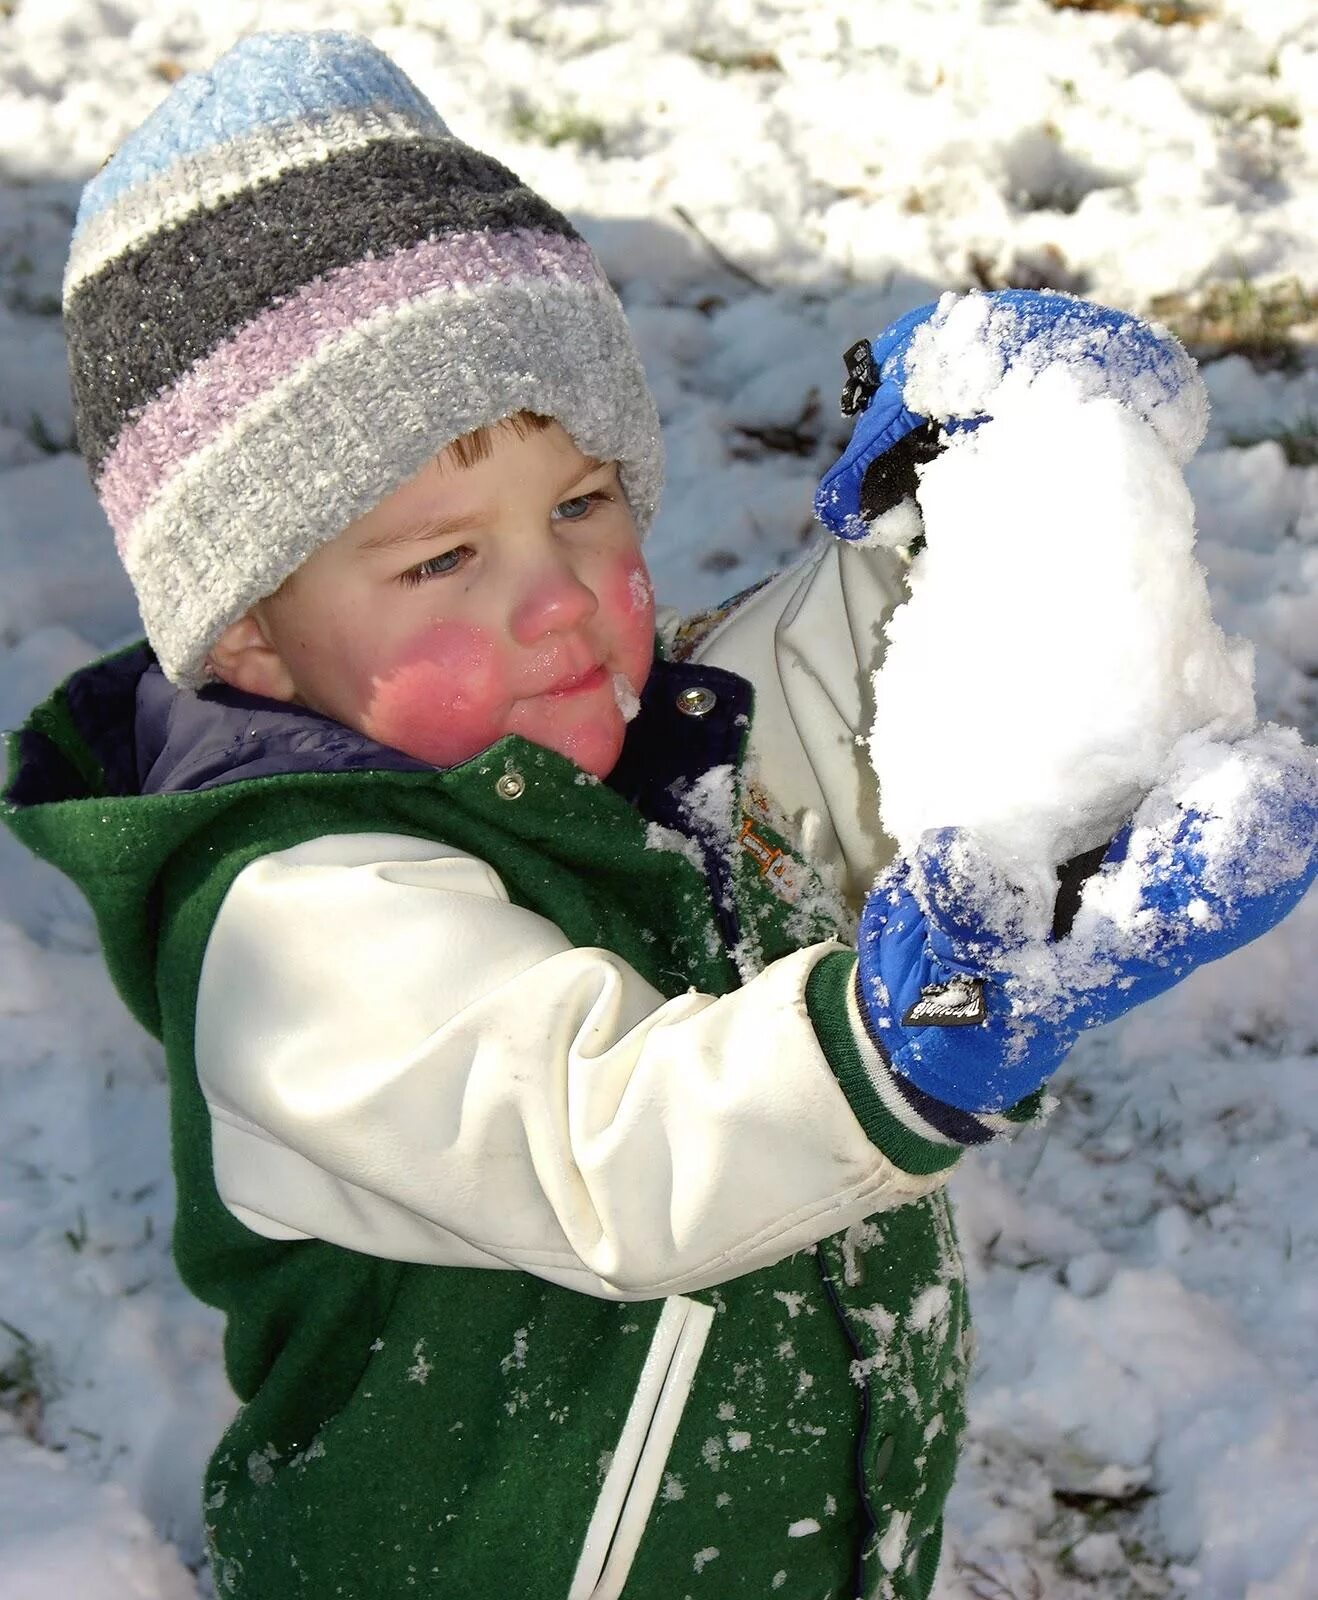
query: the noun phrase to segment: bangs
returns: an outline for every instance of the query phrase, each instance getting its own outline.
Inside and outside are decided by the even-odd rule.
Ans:
[[[520,438],[542,431],[550,425],[553,419],[530,411],[520,411],[502,419],[497,423],[479,427],[452,441],[446,448],[461,468],[469,468],[489,457],[492,452],[492,435],[496,428],[510,427]]]

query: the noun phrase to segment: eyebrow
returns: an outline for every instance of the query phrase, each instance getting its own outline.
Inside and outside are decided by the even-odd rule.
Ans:
[[[479,518],[456,516],[447,518],[438,517],[388,533],[383,533],[361,540],[356,548],[360,552],[388,550],[469,532],[479,526]]]
[[[449,517],[437,516],[389,533],[383,533],[361,540],[356,548],[360,552],[372,552],[395,549],[443,538],[453,537],[473,531],[481,526],[481,518],[473,515],[457,515]],[[614,463],[583,455],[580,468],[574,469],[558,492],[559,499],[573,485]]]

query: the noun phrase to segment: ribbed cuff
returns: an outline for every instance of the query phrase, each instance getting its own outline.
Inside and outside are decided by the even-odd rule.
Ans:
[[[898,1168],[916,1175],[928,1175],[951,1167],[966,1146],[985,1143],[1036,1118],[1043,1098],[1041,1090],[1003,1113],[969,1113],[935,1100],[893,1071],[881,1040],[869,1026],[856,992],[857,957],[846,950],[826,955],[813,969],[806,985],[807,1009],[824,1053],[866,1135]]]

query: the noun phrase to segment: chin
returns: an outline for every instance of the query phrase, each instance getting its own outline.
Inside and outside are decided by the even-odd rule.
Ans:
[[[560,741],[555,741],[553,747],[583,770],[600,779],[606,778],[617,763],[622,751],[626,726],[618,715],[615,725],[607,728],[596,726],[570,735]]]

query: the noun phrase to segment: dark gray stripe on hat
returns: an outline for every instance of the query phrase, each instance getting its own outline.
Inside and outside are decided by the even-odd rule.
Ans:
[[[571,223],[501,164],[457,140],[384,141],[285,174],[144,240],[78,286],[64,312],[80,446],[94,474],[123,426],[137,411],[275,299],[370,252],[381,255],[448,232],[534,228],[579,238]]]
[[[272,182],[288,170],[323,163],[330,153],[340,154],[384,138],[405,141],[436,138],[431,124],[420,125],[415,117],[386,107],[370,105],[342,109],[279,128],[279,137],[272,139],[269,127],[176,161],[157,175],[129,189],[75,232],[62,289],[66,303],[82,282],[145,239],[204,210],[211,210],[255,185]]]

